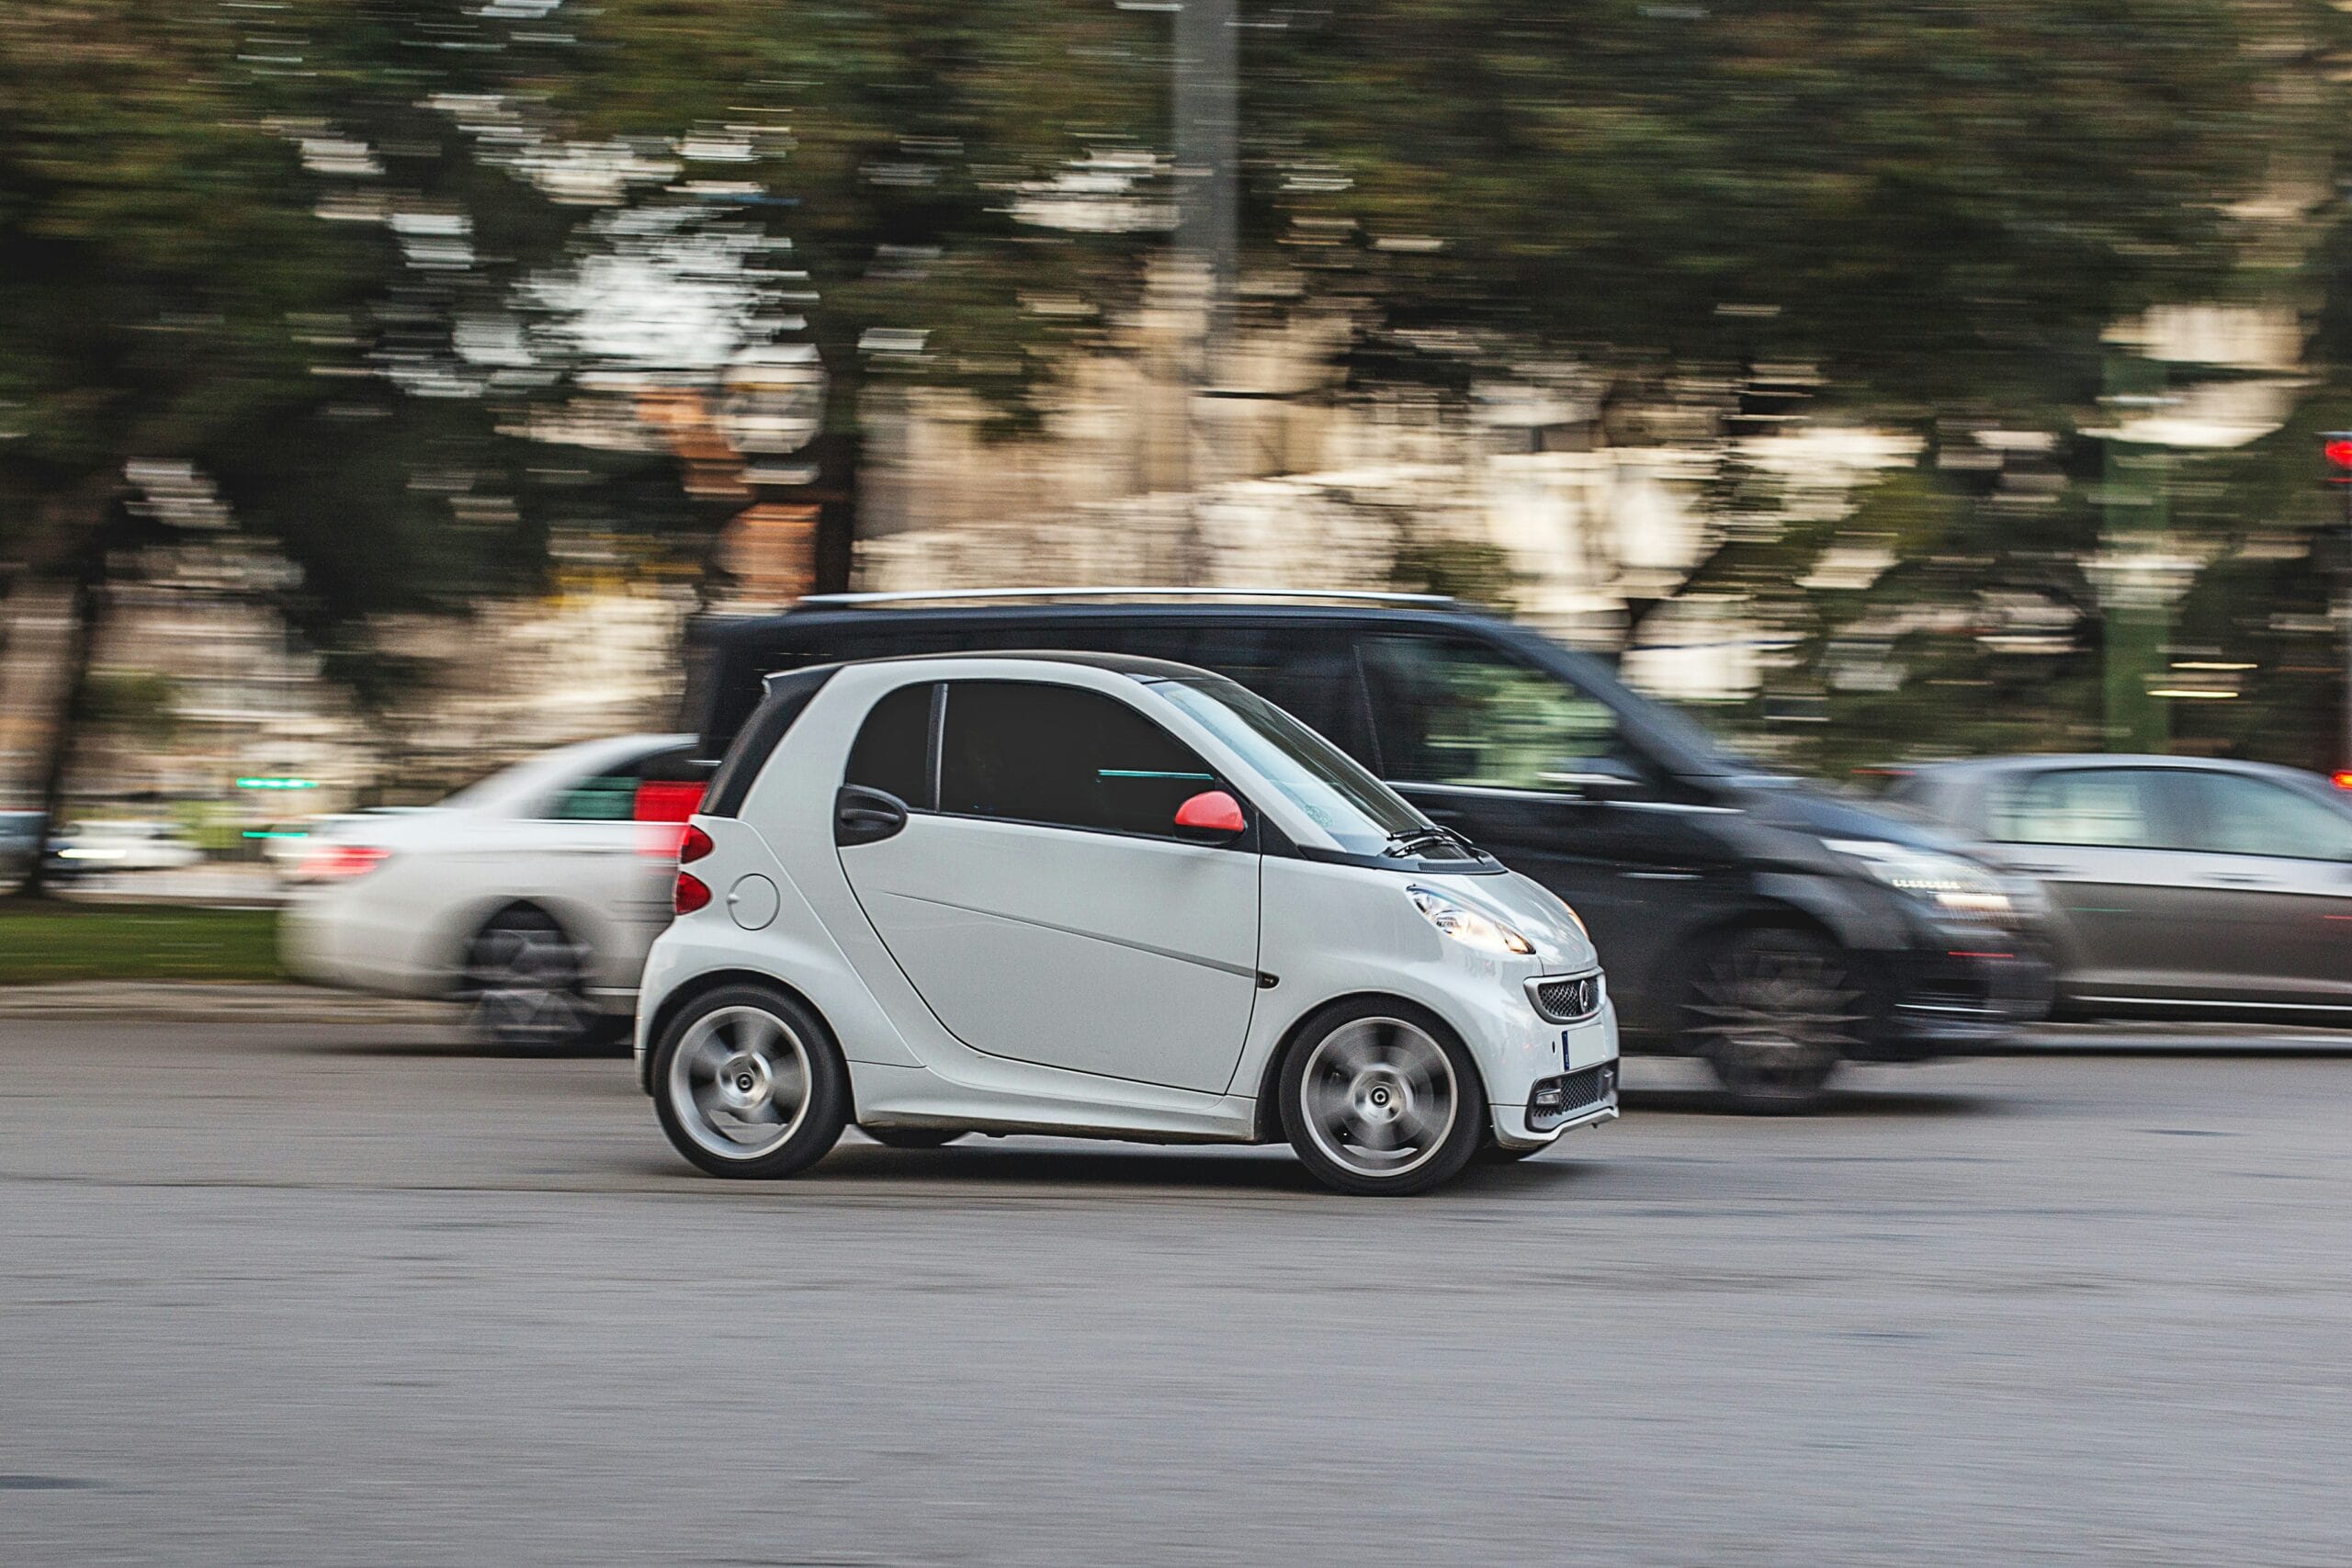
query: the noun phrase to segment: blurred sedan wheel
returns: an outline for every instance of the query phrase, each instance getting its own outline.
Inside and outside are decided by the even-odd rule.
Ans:
[[[589,954],[584,945],[571,939],[553,919],[536,909],[520,908],[499,913],[478,934],[469,947],[462,994],[469,1001],[469,1025],[481,1038],[512,1048],[543,1050],[586,1043],[609,1032],[609,1022],[590,1005],[584,991]]]

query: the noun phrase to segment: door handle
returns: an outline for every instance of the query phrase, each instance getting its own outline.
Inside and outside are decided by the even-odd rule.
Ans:
[[[2256,874],[2238,873],[2213,873],[2209,879],[2213,884],[2238,886],[2268,886],[2274,885],[2269,878]]]
[[[834,837],[837,845],[869,843],[891,837],[906,827],[909,810],[905,804],[888,793],[862,786],[843,785],[836,794]]]

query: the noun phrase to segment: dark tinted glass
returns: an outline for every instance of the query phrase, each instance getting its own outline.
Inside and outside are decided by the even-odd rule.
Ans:
[[[928,764],[930,716],[934,685],[925,683],[899,688],[878,701],[870,712],[854,742],[847,764],[844,783],[885,791],[911,806],[928,808],[932,803]]]
[[[1417,637],[1368,638],[1364,651],[1377,681],[1375,716],[1386,777],[1408,782],[1547,791],[1571,791],[1585,764],[1620,756],[1616,717],[1610,708],[1550,671],[1521,663],[1499,649],[1468,639]]]
[[[961,682],[949,684],[941,771],[941,807],[945,811],[1069,827],[1154,835],[1170,835],[1178,806],[1193,794],[1216,787],[1215,776],[1201,759],[1136,711],[1102,694],[1073,687],[1018,682]]]
[[[1367,754],[1364,728],[1358,718],[1357,683],[1351,647],[1344,632],[1235,622],[1205,624],[1194,629],[1184,650],[1174,657],[1226,676],[1272,703],[1361,760]]]

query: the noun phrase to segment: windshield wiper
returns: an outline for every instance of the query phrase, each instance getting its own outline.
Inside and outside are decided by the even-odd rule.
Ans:
[[[1475,853],[1475,847],[1463,836],[1444,828],[1429,825],[1397,829],[1390,832],[1383,853],[1400,856],[1410,855],[1422,849],[1441,844],[1451,844],[1467,852]]]

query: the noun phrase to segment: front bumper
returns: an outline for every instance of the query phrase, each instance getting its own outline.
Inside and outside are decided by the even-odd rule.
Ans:
[[[2049,1015],[2052,996],[2052,969],[2041,954],[2017,936],[2005,934],[1999,941],[1884,955],[1884,1025],[1871,1042],[1849,1052],[1856,1059],[1888,1061],[1916,1060],[1989,1043]]]
[[[1546,1119],[1539,1130],[1529,1125],[1524,1106],[1496,1105],[1493,1109],[1494,1134],[1497,1144],[1514,1150],[1546,1146],[1569,1132],[1618,1119],[1620,1113],[1616,1089],[1612,1087],[1604,1101],[1591,1104],[1555,1125]]]

